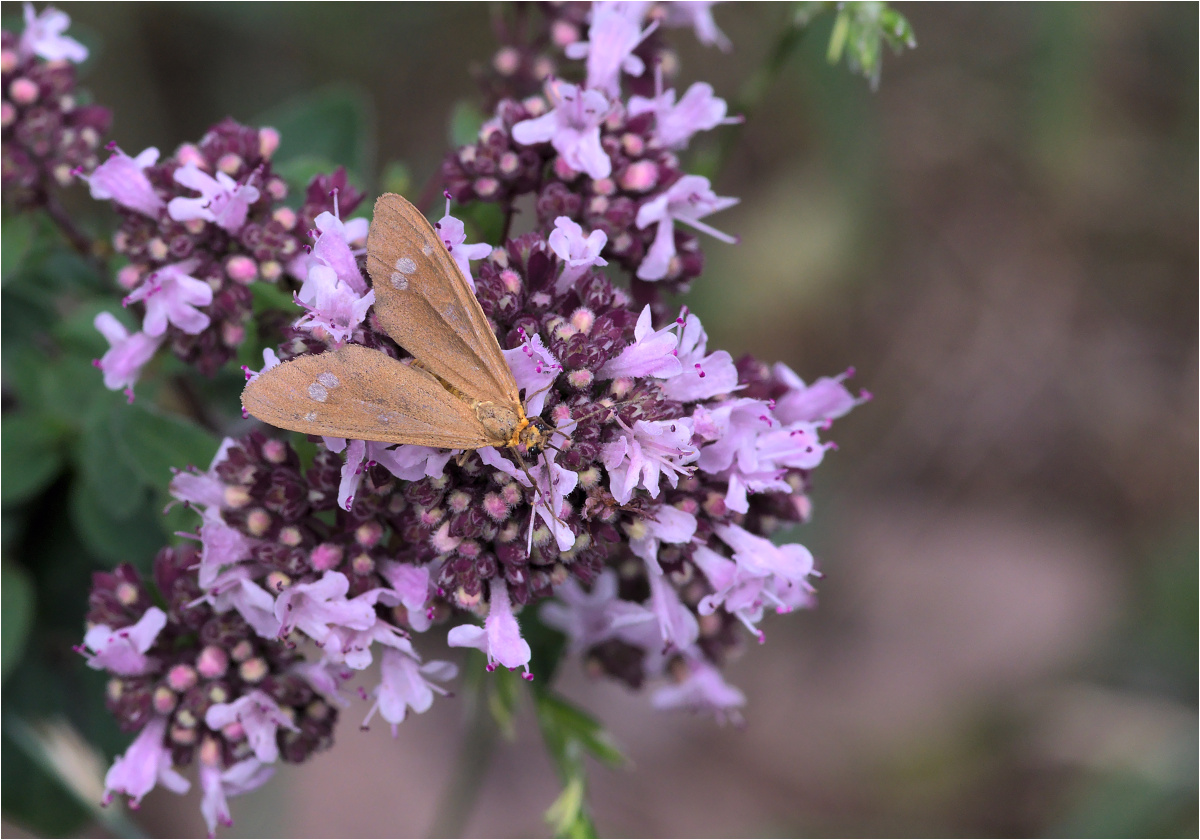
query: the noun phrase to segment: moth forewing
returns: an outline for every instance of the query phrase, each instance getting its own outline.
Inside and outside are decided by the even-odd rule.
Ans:
[[[368,239],[368,269],[374,283],[376,316],[384,330],[425,367],[471,400],[520,406],[518,387],[477,299],[437,233],[421,213],[401,196],[386,193],[377,200]]]
[[[471,406],[450,392],[430,374],[394,359],[383,352],[357,345],[347,345],[318,354],[302,356],[263,372],[246,386],[241,400],[248,414],[277,427],[310,434],[380,442],[422,445],[441,448],[474,449],[496,443]]]

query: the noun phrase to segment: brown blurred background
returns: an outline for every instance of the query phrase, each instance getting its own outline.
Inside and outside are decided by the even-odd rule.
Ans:
[[[814,550],[826,575],[815,612],[766,621],[767,645],[749,647],[728,675],[750,698],[742,732],[703,719],[655,713],[643,697],[565,669],[562,689],[608,723],[636,766],[591,775],[597,822],[602,835],[1194,835],[1197,830],[1197,10],[1196,5],[898,5],[916,29],[918,49],[886,60],[879,92],[823,59],[829,24],[814,26],[748,124],[715,187],[743,203],[709,221],[744,238],[738,247],[707,240],[708,268],[689,299],[718,347],[788,363],[807,379],[853,366],[876,398],[833,428],[839,447],[816,474],[816,520],[797,535]],[[96,51],[83,84],[115,111],[114,138],[132,154],[150,144],[170,150],[228,114],[248,122],[285,100],[334,82],[360,88],[376,113],[375,150],[363,176],[403,159],[419,186],[437,171],[454,103],[476,96],[469,66],[486,62],[494,48],[484,4],[63,4]],[[405,723],[395,741],[380,727],[359,733],[360,708],[345,715],[336,748],[233,804],[238,836],[402,836],[424,834],[462,738],[462,704],[452,699]],[[531,717],[522,717],[518,742],[500,746],[467,829],[471,835],[545,835],[541,814],[559,792]],[[732,101],[780,33],[788,6],[729,3],[714,12],[736,49],[725,55],[676,30],[684,84],[703,78]],[[153,835],[204,834],[195,799],[153,793],[138,819]]]

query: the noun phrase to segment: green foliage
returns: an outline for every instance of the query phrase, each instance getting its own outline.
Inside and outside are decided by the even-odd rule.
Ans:
[[[253,124],[272,127],[280,132],[281,142],[274,156],[274,167],[288,182],[294,196],[300,195],[314,175],[331,172],[340,165],[345,167],[355,184],[368,184],[374,165],[375,118],[370,101],[361,90],[344,86],[331,86],[294,99],[261,115]]]
[[[628,763],[601,723],[551,690],[535,690],[535,710],[546,748],[554,762],[564,790],[546,812],[545,817],[557,837],[596,837],[597,833],[586,799],[586,770],[583,759],[586,754],[614,768]]]
[[[827,56],[830,63],[835,64],[844,56],[851,71],[867,78],[873,90],[878,87],[882,67],[883,45],[885,41],[897,55],[903,49],[916,47],[915,35],[906,18],[883,2],[848,2],[840,5],[829,44]]]
[[[34,614],[34,591],[32,578],[25,571],[5,560],[0,567],[0,644],[0,673],[5,679],[21,659],[32,625]]]
[[[878,88],[882,66],[883,46],[886,42],[897,55],[905,48],[914,48],[916,44],[914,31],[906,18],[887,3],[873,0],[862,2],[801,2],[796,4],[792,20],[795,27],[805,29],[827,12],[836,11],[826,55],[829,64],[837,64],[844,56],[851,71],[868,79],[873,91]]]

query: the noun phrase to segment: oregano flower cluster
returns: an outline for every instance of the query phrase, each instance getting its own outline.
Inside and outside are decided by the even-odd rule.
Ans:
[[[446,692],[457,667],[421,656],[425,633],[484,652],[489,670],[502,666],[537,681],[529,635],[556,630],[593,671],[648,690],[655,707],[699,710],[737,721],[746,698],[723,678],[722,665],[747,638],[764,641],[763,617],[812,605],[818,564],[806,547],[771,540],[783,526],[808,519],[811,474],[833,445],[822,438],[832,422],[869,396],[849,393],[844,374],[807,383],[788,368],[714,350],[696,313],[667,311],[660,291],[684,291],[703,271],[700,233],[733,242],[702,220],[734,203],[681,162],[691,137],[728,121],[725,103],[703,82],[680,94],[665,86],[663,28],[690,23],[705,42],[728,47],[706,4],[597,3],[549,11],[546,36],[527,48],[508,45],[493,60],[492,93],[538,82],[541,92],[499,99],[477,142],[450,153],[443,166],[448,210],[434,227],[478,297],[526,403],[557,432],[536,460],[489,448],[466,453],[329,437],[303,445],[274,428],[224,440],[212,464],[179,470],[170,491],[200,517],[189,542],[161,550],[149,582],[127,564],[95,578],[83,651],[89,666],[110,673],[108,707],[136,740],[108,771],[107,793],[138,801],[157,784],[181,792],[190,784],[177,768],[196,763],[209,830],[230,821],[227,799],[261,785],[277,761],[301,761],[332,742],[333,726],[351,683],[374,700],[364,725],[378,717],[393,728]],[[112,347],[98,363],[109,388],[131,390],[149,360],[164,346],[208,375],[225,364],[246,339],[252,284],[271,283],[293,291],[297,312],[262,366],[352,342],[407,357],[375,322],[364,254],[367,220],[348,218],[362,197],[339,172],[313,180],[299,212],[282,205],[287,186],[270,168],[279,134],[226,120],[161,162],[154,148],[131,157],[120,151],[78,176],[122,217],[113,245],[130,260],[117,278],[142,326],[132,334],[110,313],[95,322]],[[524,195],[536,204],[535,230],[497,242],[470,243],[449,202],[497,202],[508,214]],[[363,672],[379,658],[378,683],[362,685]],[[547,69],[581,70],[574,84]]]

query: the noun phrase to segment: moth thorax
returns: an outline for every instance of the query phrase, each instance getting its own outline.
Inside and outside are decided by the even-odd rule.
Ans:
[[[517,413],[513,408],[488,401],[475,403],[474,407],[477,416],[485,430],[494,441],[501,441],[506,444],[511,440],[518,428],[519,420]]]
[[[518,433],[518,445],[524,451],[535,455],[541,452],[549,441],[552,430],[539,416],[528,419],[528,424]]]

